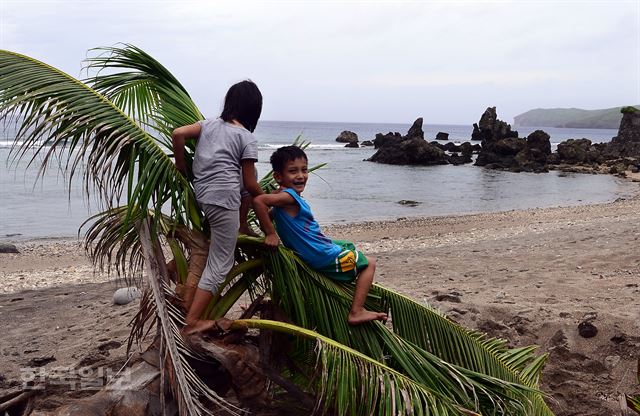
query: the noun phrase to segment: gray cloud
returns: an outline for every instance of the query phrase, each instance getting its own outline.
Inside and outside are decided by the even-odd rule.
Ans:
[[[640,103],[640,30],[638,1],[566,1],[424,2],[352,1],[348,2],[234,1],[201,2],[191,1],[24,1],[4,0],[0,9],[1,47],[38,58],[78,77],[81,62],[89,48],[126,42],[138,45],[156,57],[180,78],[206,113],[216,115],[226,88],[238,79],[251,78],[259,84],[265,96],[264,119],[299,120],[406,122],[421,115],[430,123],[468,123],[476,121],[486,106],[497,105],[500,117],[507,119],[531,108],[564,106],[594,108]]]

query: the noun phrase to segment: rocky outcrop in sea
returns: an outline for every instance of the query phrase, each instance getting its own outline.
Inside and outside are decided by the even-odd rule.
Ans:
[[[621,111],[623,115],[621,121],[617,136],[613,137],[610,143],[593,143],[588,139],[570,139],[558,144],[557,150],[548,160],[550,168],[566,171],[616,174],[624,177],[627,171],[638,172],[640,165],[640,111],[633,107],[624,107]]]
[[[488,107],[482,115],[478,123],[473,124],[474,129],[473,130],[471,140],[476,140],[493,142],[508,138],[518,138],[518,131],[511,131],[511,126],[507,123],[498,119],[497,116],[496,107]]]
[[[542,130],[536,130],[524,138],[518,137],[518,132],[511,129],[510,125],[498,118],[496,107],[488,107],[475,125],[471,140],[481,140],[480,145],[467,142],[457,145],[452,142],[441,143],[448,138],[446,133],[438,133],[440,141],[426,142],[422,128],[423,118],[418,118],[404,136],[397,132],[377,133],[372,143],[377,151],[369,160],[374,162],[399,165],[427,165],[448,164],[459,165],[473,162],[473,153],[478,153],[474,165],[492,169],[508,170],[515,172],[547,172],[550,168],[564,171],[617,174],[623,176],[629,171],[634,172],[640,171],[640,111],[631,106],[622,109],[623,115],[618,133],[609,143],[593,143],[588,139],[570,139],[559,144],[555,153],[551,152],[550,136]]]
[[[419,117],[411,126],[406,135],[402,136],[399,132],[385,134],[377,133],[373,142],[377,152],[367,160],[380,163],[400,165],[427,165],[448,164],[448,155],[441,149],[428,142],[424,138],[424,133],[422,129],[423,119]]]
[[[356,133],[349,131],[345,131],[347,130],[341,132],[339,136],[336,138],[336,142],[345,143],[346,143],[345,147],[350,147],[357,148],[359,147],[358,142],[358,137]]]
[[[496,107],[490,107],[485,110],[478,124],[474,124],[474,131],[472,135],[472,140],[481,140],[481,149],[474,165],[495,169],[500,169],[514,171],[543,172],[547,171],[546,165],[547,159],[551,153],[550,136],[542,130],[537,130],[529,135],[526,139],[518,137],[518,132],[511,130],[511,126],[497,117]]]

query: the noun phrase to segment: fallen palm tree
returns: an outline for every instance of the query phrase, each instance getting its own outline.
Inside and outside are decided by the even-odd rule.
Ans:
[[[56,410],[52,414],[233,414],[281,412],[298,414],[453,415],[552,415],[537,387],[545,356],[534,356],[535,347],[508,349],[506,342],[463,328],[434,309],[376,285],[368,295],[367,309],[390,312],[391,323],[371,322],[354,328],[345,319],[353,294],[352,285],[335,283],[307,267],[295,254],[282,247],[275,251],[264,249],[259,238],[239,237],[235,265],[204,314],[218,323],[216,331],[206,336],[181,337],[185,311],[202,271],[207,248],[206,225],[195,201],[191,183],[177,171],[170,155],[172,129],[204,118],[180,83],[158,62],[138,48],[128,45],[116,48],[99,48],[97,56],[88,60],[88,69],[98,73],[82,82],[37,60],[7,51],[0,52],[0,118],[18,125],[13,155],[20,158],[33,151],[32,161],[41,156],[41,174],[53,161],[60,161],[70,180],[84,163],[85,190],[98,196],[105,209],[93,218],[85,236],[87,250],[97,266],[121,274],[147,289],[134,322],[130,344],[144,345],[147,351],[101,392]],[[246,292],[252,301],[239,320],[222,319]],[[268,174],[260,183],[267,192],[275,185]],[[186,153],[187,165],[193,160],[194,144],[190,143]]]

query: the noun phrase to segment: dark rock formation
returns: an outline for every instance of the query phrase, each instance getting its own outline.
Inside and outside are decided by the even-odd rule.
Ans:
[[[431,144],[424,140],[424,133],[422,129],[422,118],[418,118],[413,124],[409,130],[406,136],[401,136],[400,133],[390,133],[386,135],[377,134],[374,142],[375,148],[379,150],[368,160],[381,163],[403,165],[423,165],[448,164],[446,153],[441,149]]]
[[[607,173],[626,176],[629,171],[634,172],[640,171],[640,110],[633,107],[624,107],[621,111],[623,115],[617,136],[607,143],[593,143],[588,139],[570,139],[558,144],[556,153],[551,153],[551,145],[549,135],[541,130],[534,131],[525,139],[518,138],[517,132],[511,130],[509,125],[499,120],[494,107],[486,109],[478,123],[474,125],[472,140],[482,140],[481,149],[476,160],[475,165],[496,169],[503,169],[512,171],[545,172],[551,168],[566,171],[586,173]],[[450,152],[458,152],[457,147],[446,144],[443,149]]]
[[[366,140],[361,143],[360,144],[361,147],[369,146],[373,146],[374,144],[373,142],[369,140]]]
[[[417,119],[416,119],[410,128],[407,133],[406,138],[419,138],[424,140],[424,133],[422,127],[423,123],[423,119],[421,117]]]
[[[0,243],[0,253],[19,253],[19,251],[15,245],[8,243]]]
[[[538,156],[538,159],[542,158],[546,159],[547,156],[551,154],[551,150],[550,137],[547,133],[541,130],[536,130],[529,135],[526,140],[527,142],[527,146],[534,154]]]
[[[359,146],[357,141],[353,142],[351,142],[347,143],[344,147],[349,148],[357,148],[361,147]]]
[[[463,143],[459,146],[453,142],[449,142],[444,144],[439,143],[435,140],[428,143],[431,145],[437,147],[437,148],[446,152],[450,152],[452,154],[445,156],[448,162],[453,165],[462,165],[466,163],[470,163],[474,161],[471,157],[475,148],[480,149],[480,145],[473,145],[468,142]],[[457,153],[463,153],[460,155]]]
[[[459,165],[471,163],[473,162],[472,157],[472,153],[462,153],[461,155],[457,155],[459,154],[455,152],[448,156],[448,162],[453,165]]]
[[[636,157],[640,156],[640,111],[632,107],[624,107],[621,111],[623,115],[618,132],[617,136],[612,138],[612,140],[603,151],[605,158],[610,159],[616,157]]]
[[[452,153],[447,156],[447,160],[450,164],[457,165],[465,164],[473,162],[472,158],[473,150],[477,148],[479,151],[480,147],[479,145],[473,145],[468,142],[462,143],[461,145],[457,145],[452,142],[442,144],[436,141],[432,141],[430,144],[444,151]],[[463,153],[460,155],[457,153]]]
[[[471,154],[474,152],[478,152],[481,150],[481,146],[478,144],[472,144],[469,142],[465,142],[459,145],[452,142],[447,142],[449,143],[442,144],[436,141],[432,141],[431,144],[445,151],[450,152],[459,152],[467,154]]]
[[[487,109],[482,116],[478,125],[474,125],[474,134],[476,138],[482,137],[481,149],[474,165],[495,169],[503,169],[518,172],[522,171],[535,172],[542,172],[547,171],[546,165],[548,156],[552,153],[548,134],[540,130],[535,131],[525,139],[519,138],[517,131],[511,131],[510,125],[498,119],[494,106]]]
[[[439,145],[443,150],[451,152],[460,152],[461,150],[460,146],[459,146],[452,142],[449,142],[443,145],[439,144],[440,143],[434,142]]]
[[[380,133],[376,134],[374,141],[373,139],[374,149],[378,149],[390,142],[401,141],[402,137],[400,133],[396,132],[394,133],[390,132],[386,134]]]
[[[338,137],[336,139],[337,142],[345,143],[349,143],[350,144],[355,142],[356,144],[358,141],[358,137],[356,133],[349,131],[342,131]]]
[[[640,142],[640,111],[634,107],[625,107],[621,109],[622,117],[619,128],[618,135],[613,138],[612,142]]]
[[[614,174],[625,177],[627,171],[635,172],[640,165],[640,112],[633,107],[624,107],[621,111],[623,115],[617,136],[607,143],[593,143],[587,139],[570,139],[559,144],[556,152],[548,160],[549,164],[564,171],[573,171]]]
[[[541,130],[536,130],[527,137],[525,147],[516,154],[515,159],[520,170],[534,172],[548,172],[547,163],[548,158],[551,154],[550,136],[545,132]]]
[[[510,156],[514,156],[526,147],[526,140],[524,139],[513,137],[504,138],[491,143],[490,142],[490,146],[486,146],[487,150],[489,150],[499,155]],[[485,151],[485,147],[483,144],[483,149],[481,152]]]
[[[487,140],[483,140],[482,146],[475,163],[476,166],[483,166],[494,169],[506,169],[516,171],[520,171],[515,160],[515,156],[526,147],[526,139],[511,137],[493,141]]]
[[[404,165],[422,165],[447,164],[447,160],[445,152],[419,138],[414,138],[403,140],[398,143],[389,144],[382,147],[368,160],[381,163]]]
[[[464,142],[459,146],[461,152],[466,153],[478,152],[482,149],[480,144],[472,144],[469,142]]]
[[[474,124],[474,131],[472,134],[472,140],[482,140],[481,149],[474,165],[498,169],[511,169],[514,164],[514,156],[526,146],[526,140],[518,138],[517,132],[512,132],[508,124],[498,119],[495,107],[488,107],[482,115],[478,124]]]
[[[474,129],[471,140],[495,141],[512,137],[518,138],[518,131],[511,131],[511,126],[507,123],[497,118],[496,107],[488,107],[482,115],[478,124],[474,124]]]
[[[435,139],[444,141],[448,140],[448,138],[449,134],[447,133],[442,132],[438,132],[436,135]]]
[[[580,139],[570,139],[558,144],[556,151],[557,155],[557,163],[579,164],[588,163],[597,163],[602,162],[602,158],[600,149],[592,144],[591,140],[584,138]]]
[[[471,137],[472,142],[473,141],[479,141],[483,139],[482,136],[482,134],[477,123],[474,123],[473,125],[473,129]]]

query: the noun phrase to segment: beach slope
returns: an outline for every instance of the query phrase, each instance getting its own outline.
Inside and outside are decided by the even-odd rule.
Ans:
[[[420,302],[428,302],[464,325],[508,340],[512,346],[535,344],[551,355],[543,373],[542,388],[551,394],[550,403],[557,415],[589,415],[618,414],[620,393],[640,393],[635,379],[640,343],[640,256],[638,252],[640,233],[640,198],[634,198],[605,204],[571,207],[523,210],[498,213],[375,222],[325,227],[325,233],[334,238],[349,238],[367,254],[378,258],[377,283],[398,291]],[[0,369],[0,390],[16,389],[21,383],[20,368],[89,365],[115,365],[124,362],[127,326],[136,310],[136,302],[125,306],[112,305],[111,296],[118,285],[103,275],[93,273],[77,242],[56,240],[19,243],[20,254],[0,254],[0,318],[3,323]],[[597,335],[585,339],[578,333],[578,325],[585,320],[597,328]]]

